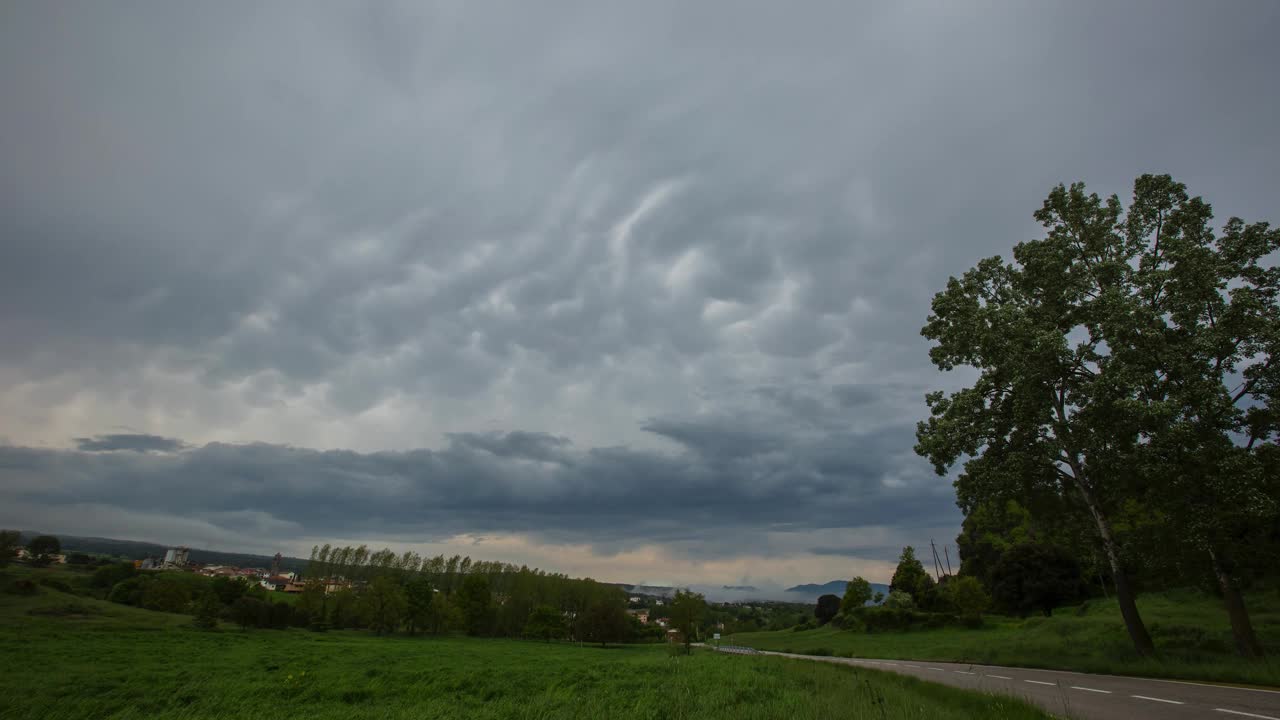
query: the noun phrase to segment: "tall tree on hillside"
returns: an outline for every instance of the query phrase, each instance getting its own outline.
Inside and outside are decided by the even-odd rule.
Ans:
[[[971,366],[981,373],[974,385],[951,394],[930,393],[931,419],[919,424],[917,452],[931,460],[940,474],[967,457],[956,488],[969,499],[1004,499],[1045,487],[1077,501],[1091,521],[1110,568],[1123,618],[1137,652],[1148,655],[1154,647],[1136,606],[1124,549],[1112,522],[1120,508],[1141,500],[1189,527],[1207,555],[1219,559],[1233,550],[1229,529],[1241,523],[1235,512],[1217,512],[1242,498],[1259,499],[1251,477],[1223,473],[1228,455],[1253,455],[1276,440],[1277,420],[1271,404],[1280,384],[1272,357],[1280,340],[1279,271],[1259,263],[1280,245],[1280,236],[1263,224],[1247,226],[1233,218],[1218,239],[1212,236],[1209,207],[1166,176],[1142,176],[1135,181],[1133,203],[1126,218],[1118,199],[1086,195],[1082,184],[1055,188],[1035,216],[1049,231],[1044,239],[1020,243],[1014,250],[1015,265],[988,257],[936,296],[923,334],[938,344],[929,353],[939,369]],[[1202,448],[1218,447],[1220,460],[1207,474],[1178,472],[1185,460],[1168,451],[1176,434]],[[1219,576],[1238,638],[1245,614],[1228,572]],[[1186,501],[1192,492],[1211,501],[1206,512]],[[1266,503],[1253,503],[1259,514],[1271,512]]]

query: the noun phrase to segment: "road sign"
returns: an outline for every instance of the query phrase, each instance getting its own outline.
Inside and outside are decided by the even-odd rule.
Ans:
[[[722,639],[720,633],[714,633],[713,639],[718,640]]]

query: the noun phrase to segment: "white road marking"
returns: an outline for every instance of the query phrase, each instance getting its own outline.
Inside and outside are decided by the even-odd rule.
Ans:
[[[881,663],[890,666],[898,666],[898,663],[888,662]]]
[[[1111,694],[1111,691],[1091,688],[1079,686],[1071,686],[1072,689],[1087,691],[1096,693]]]
[[[1024,680],[1025,682],[1030,683],[1043,685],[1052,686],[1056,685],[1056,683],[1050,682],[1041,681],[1033,680]]]
[[[945,669],[942,668],[930,667],[925,668],[931,670],[945,672]]]
[[[952,671],[959,674],[974,675],[977,673],[967,671],[963,671],[955,670],[957,671]]]
[[[1269,716],[1220,708],[1215,708],[1216,712],[1226,713],[1241,716],[1253,718],[1258,718],[1262,720],[1280,720],[1280,718]]]
[[[1011,678],[1007,676],[997,675],[993,674],[989,674],[984,677],[996,678],[1006,680],[1010,680]]]
[[[1130,695],[1134,698],[1165,703],[1172,704],[1176,704],[1180,705],[1185,703],[1179,701],[1171,700],[1151,697],[1138,695]]]

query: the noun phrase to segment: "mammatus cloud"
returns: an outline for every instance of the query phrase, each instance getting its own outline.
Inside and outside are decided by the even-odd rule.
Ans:
[[[186,446],[182,441],[172,438],[143,434],[110,434],[96,436],[92,438],[74,438],[76,448],[81,451],[94,452],[122,450],[140,452],[173,452],[181,449]]]
[[[10,4],[0,11],[0,432],[0,512],[69,532],[90,524],[177,543],[192,535],[248,544],[337,535],[417,544],[455,537],[519,538],[502,551],[576,558],[583,569],[608,556],[659,577],[762,566],[845,569],[898,545],[956,533],[948,486],[909,450],[924,391],[955,382],[934,372],[918,330],[945,279],[1037,232],[1030,215],[1054,183],[1083,179],[1100,192],[1122,192],[1139,172],[1169,172],[1214,203],[1219,215],[1273,220],[1280,150],[1273,137],[1276,7],[1267,4],[1087,3],[1008,5],[704,2],[433,4],[270,3],[249,15],[227,4],[69,2]]]

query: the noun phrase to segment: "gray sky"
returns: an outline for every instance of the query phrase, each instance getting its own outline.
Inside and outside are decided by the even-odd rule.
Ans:
[[[1157,1],[1112,3],[590,2],[488,3],[6,2],[0,13],[0,524],[250,551],[304,553],[314,542],[359,542],[520,562],[614,581],[783,584],[862,575],[883,582],[901,545],[952,542],[960,521],[950,484],[910,451],[924,391],[957,383],[931,369],[919,330],[945,278],[1038,233],[1032,214],[1054,183],[1080,180],[1123,197],[1136,174],[1169,171],[1227,216],[1274,221],[1280,185],[1278,3]]]

